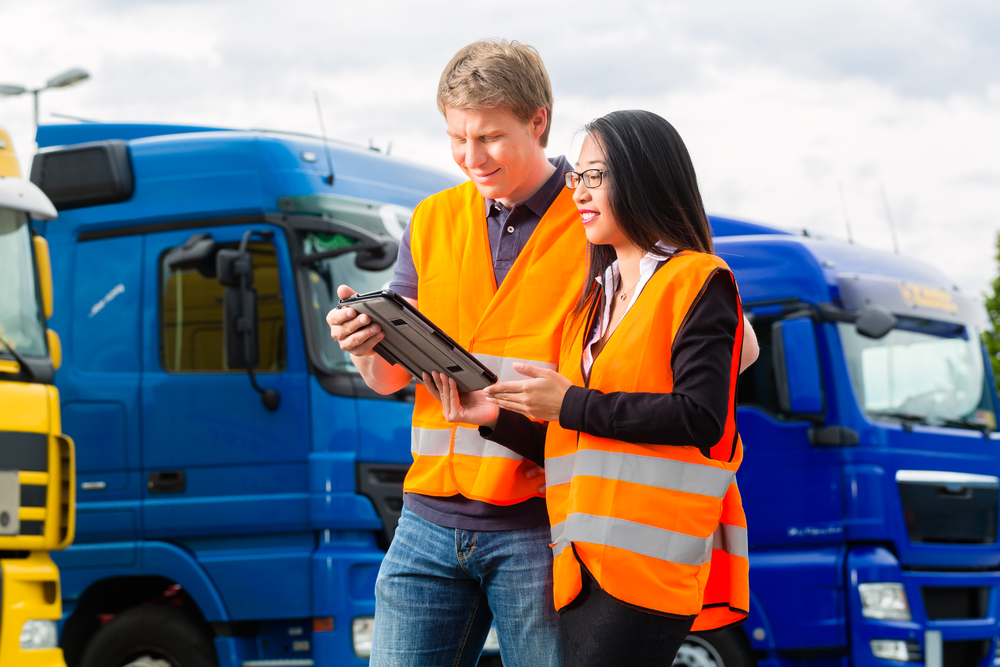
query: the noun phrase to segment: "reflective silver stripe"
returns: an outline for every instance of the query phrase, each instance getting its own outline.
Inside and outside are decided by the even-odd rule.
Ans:
[[[556,557],[569,542],[583,542],[619,548],[649,557],[674,563],[698,566],[710,560],[714,536],[700,538],[622,519],[577,513],[572,513],[566,522],[566,527],[553,550]]]
[[[546,485],[550,488],[554,486],[570,482],[573,476],[577,453],[556,457],[545,459],[545,477]]]
[[[501,382],[526,379],[523,375],[514,370],[513,363],[525,363],[538,367],[553,370],[557,369],[557,364],[548,362],[515,358],[511,357],[502,357],[477,353],[472,354],[476,358],[494,373],[498,376],[498,381]]]
[[[748,540],[747,529],[738,526],[720,523],[713,535],[713,549],[720,549],[732,555],[744,558],[748,558]]]
[[[735,472],[716,467],[651,456],[583,449],[576,453],[577,459],[573,473],[574,477],[583,475],[640,484],[656,488],[671,489],[683,492],[719,498],[723,498],[735,476]]]
[[[411,430],[411,453],[423,456],[445,456],[449,454],[451,443],[451,429],[430,429],[413,427]]]
[[[479,434],[478,430],[460,426],[456,428],[454,453],[480,457],[497,457],[511,459],[519,461],[524,458],[511,450],[497,443],[483,439]]]
[[[454,453],[483,457],[497,457],[518,460],[522,460],[521,456],[503,446],[480,437],[478,430],[465,427],[457,427],[455,437]],[[430,429],[413,427],[411,431],[411,452],[421,456],[447,456],[451,450],[451,429]]]
[[[735,478],[735,472],[716,467],[656,457],[597,450],[584,449],[574,453],[546,460],[546,480],[549,487],[570,482],[573,476],[582,475],[629,482],[657,488],[670,489],[722,499]]]
[[[562,534],[565,527],[565,521],[564,521],[551,526],[551,543],[559,543],[562,538]]]

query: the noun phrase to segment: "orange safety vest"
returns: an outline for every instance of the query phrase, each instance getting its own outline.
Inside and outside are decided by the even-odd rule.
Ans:
[[[554,560],[554,599],[557,610],[567,606],[581,591],[581,560],[603,590],[621,602],[658,613],[695,618],[693,631],[716,629],[744,621],[749,607],[747,526],[734,476],[742,459],[742,445],[736,428],[735,413],[743,323],[740,316],[730,374],[729,409],[723,435],[707,459],[697,447],[627,443],[564,429],[556,422],[549,422],[546,443],[547,504],[552,528]],[[576,384],[606,392],[671,392],[673,385],[671,354],[673,342],[710,279],[718,270],[733,278],[723,260],[711,255],[686,251],[671,258],[654,273],[593,364],[589,378],[583,378],[581,357],[600,298],[589,316],[567,317],[558,371]]]
[[[498,290],[496,283],[486,221],[485,201],[470,181],[424,200],[414,212],[410,225],[411,252],[419,280],[418,293],[420,311],[504,381],[523,378],[512,367],[518,360],[554,370],[557,366],[563,322],[576,299],[584,279],[586,260],[586,237],[570,190],[563,189],[539,222]],[[404,491],[433,496],[457,495],[498,505],[511,505],[538,496],[539,479],[527,479],[523,473],[532,464],[507,448],[480,437],[477,426],[445,422],[440,405],[421,384],[417,388],[410,447],[414,460],[404,482]]]

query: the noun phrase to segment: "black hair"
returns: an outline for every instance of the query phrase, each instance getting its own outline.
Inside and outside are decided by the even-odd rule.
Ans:
[[[607,188],[610,213],[627,239],[640,248],[650,250],[660,241],[682,250],[713,253],[713,246],[710,228],[699,191],[695,172],[688,152],[680,136],[670,123],[655,113],[639,110],[625,110],[610,113],[587,124],[584,129],[602,150],[607,171],[602,186]],[[617,257],[612,245],[588,245],[588,267],[585,286],[573,312],[581,313],[598,292],[594,277],[602,276]]]

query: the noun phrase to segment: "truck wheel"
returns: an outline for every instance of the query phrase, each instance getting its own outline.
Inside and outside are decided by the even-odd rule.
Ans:
[[[702,635],[689,635],[682,644],[673,662],[671,667],[754,667],[756,662],[741,631],[735,627],[720,631]]]
[[[162,606],[146,606],[132,608],[118,614],[99,630],[84,650],[79,667],[218,667],[214,648],[210,640],[178,609]]]

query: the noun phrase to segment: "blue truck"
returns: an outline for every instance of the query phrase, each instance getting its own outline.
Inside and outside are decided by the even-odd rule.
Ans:
[[[178,126],[95,124],[41,126],[31,178],[61,210],[57,221],[33,223],[51,245],[57,305],[52,325],[63,334],[63,365],[57,376],[65,432],[76,441],[78,493],[76,544],[56,556],[62,578],[62,644],[69,667],[252,667],[365,665],[370,651],[375,578],[401,509],[414,387],[383,397],[369,390],[329,334],[325,319],[341,282],[365,292],[387,286],[399,241],[413,207],[425,196],[455,184],[452,177],[369,150],[293,134]],[[736,220],[713,217],[717,253],[733,267],[761,346],[760,360],[740,378],[738,421],[747,452],[738,479],[750,527],[751,607],[745,625],[687,639],[674,664],[689,667],[883,666],[909,663],[954,667],[1000,664],[1000,591],[998,402],[990,365],[980,342],[983,311],[936,270],[903,257]]]

